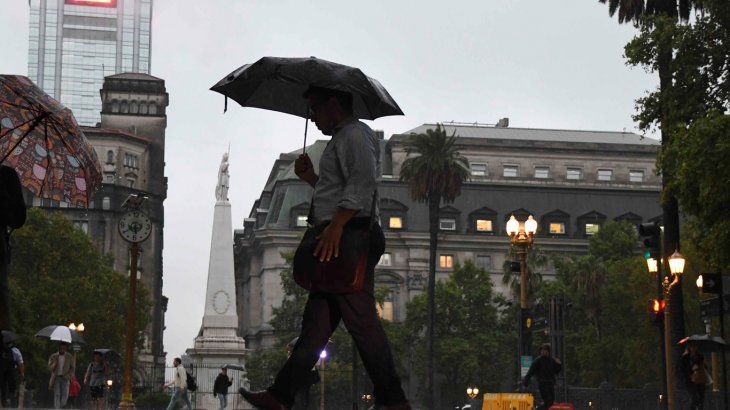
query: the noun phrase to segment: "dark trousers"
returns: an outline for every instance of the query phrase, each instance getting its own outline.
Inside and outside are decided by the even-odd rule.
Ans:
[[[547,410],[554,404],[555,398],[554,383],[548,382],[541,382],[538,384],[541,398],[543,403],[541,409]]]
[[[704,398],[706,387],[704,384],[698,384],[690,383],[686,386],[690,395],[691,402],[690,407],[691,410],[702,410],[704,406]]]
[[[371,244],[371,254],[369,260],[364,290],[348,294],[310,293],[304,310],[301,334],[287,362],[277,375],[273,385],[268,390],[286,404],[291,405],[297,392],[311,385],[311,370],[318,361],[320,353],[326,346],[331,335],[342,320],[355,343],[367,371],[374,385],[375,403],[386,405],[402,404],[407,402],[395,369],[392,353],[386,335],[378,317],[373,292],[374,267],[382,253],[384,242],[381,229],[376,226],[373,238],[375,243]]]

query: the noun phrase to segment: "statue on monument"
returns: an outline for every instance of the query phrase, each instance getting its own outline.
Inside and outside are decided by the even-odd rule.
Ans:
[[[218,179],[218,183],[216,189],[216,197],[218,201],[227,201],[228,199],[229,180],[228,161],[229,154],[224,152],[222,159],[219,169]]]

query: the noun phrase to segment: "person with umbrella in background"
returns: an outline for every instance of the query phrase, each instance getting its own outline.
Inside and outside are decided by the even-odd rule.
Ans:
[[[214,397],[218,397],[220,405],[220,410],[224,410],[227,405],[227,399],[228,389],[232,384],[232,380],[228,377],[227,373],[227,369],[224,365],[221,369],[219,374],[216,378],[214,382],[214,387],[213,389]]]
[[[704,355],[700,352],[698,343],[693,341],[689,341],[683,354],[680,360],[680,367],[682,371],[683,379],[691,400],[690,410],[702,410],[704,405],[704,399],[706,387],[708,380],[708,373],[705,364]]]
[[[54,403],[54,408],[58,409],[66,406],[68,400],[70,383],[75,374],[76,364],[76,356],[68,351],[69,344],[65,342],[60,342],[58,352],[53,353],[49,358],[48,363],[48,367],[51,374],[49,382],[49,390],[53,391]]]
[[[84,378],[84,384],[89,386],[92,403],[91,409],[104,409],[104,388],[109,371],[109,367],[107,362],[103,358],[102,352],[98,351],[93,351],[93,360],[87,368]]]
[[[377,314],[374,297],[374,267],[385,248],[384,236],[377,220],[377,184],[380,168],[379,142],[371,128],[357,118],[372,119],[387,115],[402,115],[402,111],[377,81],[365,75],[358,69],[314,58],[284,58],[266,57],[253,64],[241,67],[215,85],[214,90],[234,99],[244,106],[251,106],[294,114],[312,120],[324,135],[332,136],[320,159],[318,175],[309,156],[304,153],[295,161],[295,174],[314,189],[309,216],[312,231],[307,232],[297,253],[305,256],[304,264],[299,264],[295,254],[294,269],[296,282],[310,291],[303,318],[301,333],[286,363],[277,375],[273,384],[266,391],[252,392],[242,388],[238,390],[248,402],[261,409],[290,410],[299,391],[311,385],[310,372],[341,319],[353,338],[374,386],[376,406],[383,409],[411,409],[395,370],[391,349]],[[311,272],[320,268],[329,270],[331,276],[316,283]],[[352,286],[335,284],[338,278],[354,276]],[[343,245],[348,237],[348,253]],[[349,266],[342,270],[338,262]],[[328,268],[323,265],[332,261]]]

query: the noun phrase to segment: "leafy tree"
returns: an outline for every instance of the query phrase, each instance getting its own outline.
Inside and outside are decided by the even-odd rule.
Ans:
[[[56,348],[56,344],[33,336],[42,328],[49,325],[65,325],[71,322],[84,323],[86,329],[83,336],[87,343],[82,349],[78,361],[78,367],[91,360],[91,351],[96,348],[111,348],[121,353],[126,329],[126,309],[128,301],[128,278],[112,270],[111,255],[100,255],[88,236],[59,213],[47,213],[38,209],[30,209],[25,226],[13,233],[13,248],[10,269],[11,307],[14,329],[21,339],[17,342],[23,353],[29,381],[41,385],[48,378],[46,364],[48,355]],[[138,288],[137,313],[137,346],[141,347],[143,330],[149,322],[150,303],[147,289],[140,284]]]
[[[446,203],[452,202],[460,195],[462,185],[470,177],[469,161],[459,153],[456,144],[456,132],[449,136],[439,123],[435,129],[430,129],[424,134],[412,134],[405,144],[405,150],[408,157],[402,164],[400,180],[409,184],[411,197],[416,201],[427,203],[429,212],[429,232],[430,236],[429,249],[428,314],[428,370],[427,384],[428,406],[433,409],[433,364],[435,313],[435,303],[434,299],[436,259],[438,242],[440,204],[442,200]]]
[[[528,253],[526,262],[527,266],[528,287],[527,290],[528,300],[534,300],[536,290],[541,284],[543,279],[541,274],[538,270],[547,266],[549,259],[548,255],[542,252],[540,248],[536,246]],[[519,300],[520,294],[520,272],[512,272],[511,267],[511,258],[506,258],[503,267],[503,271],[502,284],[507,286],[510,290],[512,299]]]
[[[441,316],[434,329],[435,342],[434,347],[435,369],[439,377],[439,402],[430,403],[440,409],[463,403],[465,387],[474,383],[484,391],[499,391],[503,384],[513,381],[515,376],[508,370],[514,368],[510,364],[514,356],[512,348],[516,342],[513,315],[502,315],[499,306],[506,304],[504,298],[495,292],[489,273],[469,261],[462,265],[456,265],[450,278],[436,284],[435,295],[436,308]],[[427,363],[427,348],[424,344],[426,337],[424,330],[428,325],[427,295],[418,295],[408,304],[404,340],[399,340],[413,349],[413,370],[422,370]]]

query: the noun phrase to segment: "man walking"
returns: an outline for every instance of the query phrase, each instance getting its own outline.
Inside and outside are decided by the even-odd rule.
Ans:
[[[551,407],[555,400],[555,392],[554,390],[556,374],[560,372],[562,367],[560,360],[551,356],[551,348],[549,344],[543,344],[540,348],[540,356],[533,362],[528,371],[523,382],[523,386],[527,387],[532,376],[536,376],[538,381],[538,385],[543,404],[538,408],[546,410]]]
[[[49,384],[49,390],[53,391],[54,403],[54,408],[58,409],[66,406],[68,399],[70,382],[75,373],[76,363],[75,357],[72,353],[68,352],[68,344],[62,341],[59,345],[59,350],[51,355],[48,362],[48,367],[51,373]]]
[[[167,410],[175,410],[178,400],[183,400],[189,410],[192,410],[192,406],[187,391],[187,373],[182,363],[181,358],[173,358],[174,371],[173,380],[164,386],[173,388],[171,398]]]
[[[311,118],[323,134],[332,136],[319,161],[319,176],[314,171],[313,164],[307,155],[300,155],[295,164],[295,174],[314,188],[309,224],[321,229],[314,255],[322,261],[329,261],[339,256],[340,240],[346,227],[363,227],[370,230],[371,239],[364,283],[362,290],[339,294],[319,292],[310,292],[304,312],[300,336],[283,368],[278,373],[272,386],[261,392],[250,392],[244,389],[239,390],[245,399],[260,409],[289,410],[298,391],[311,385],[311,370],[336,327],[343,320],[357,347],[367,371],[373,383],[376,406],[381,409],[402,410],[411,409],[396,373],[390,346],[377,314],[374,297],[374,267],[384,250],[384,236],[378,223],[371,224],[371,218],[377,218],[377,203],[373,203],[379,175],[379,143],[372,129],[352,116],[353,97],[350,93],[310,86],[303,96],[308,99]]]
[[[232,385],[232,381],[230,379],[227,375],[227,368],[223,367],[215,380],[213,392],[215,397],[218,396],[220,405],[220,410],[224,410],[227,405],[227,398],[228,388]]]

